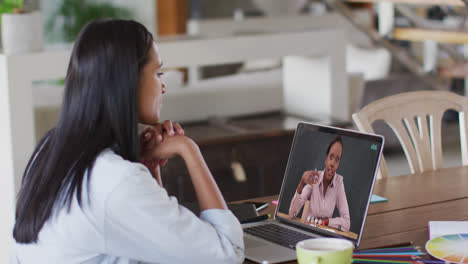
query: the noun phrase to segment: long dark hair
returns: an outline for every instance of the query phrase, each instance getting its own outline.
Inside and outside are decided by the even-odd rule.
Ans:
[[[134,162],[139,160],[139,148],[137,130],[138,117],[137,112],[137,90],[140,71],[149,59],[149,51],[153,42],[153,37],[144,26],[134,21],[116,20],[102,20],[88,23],[80,33],[74,45],[66,76],[64,100],[56,127],[48,132],[37,146],[25,170],[16,208],[16,223],[12,234],[18,243],[35,243],[42,227],[56,209],[66,206],[70,209],[74,194],[82,207],[82,191],[84,178],[89,176],[97,155],[105,149],[110,148],[125,159]]]

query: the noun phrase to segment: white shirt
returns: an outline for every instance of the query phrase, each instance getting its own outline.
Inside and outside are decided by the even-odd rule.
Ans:
[[[179,205],[176,198],[169,197],[165,189],[159,186],[145,166],[127,161],[110,150],[105,150],[97,158],[90,177],[89,188],[83,188],[82,207],[78,205],[76,196],[68,213],[66,207],[59,210],[55,217],[49,218],[40,231],[37,244],[14,244],[13,263],[30,264],[53,264],[78,263],[94,264],[175,263],[242,263],[244,256],[243,232],[240,223],[229,210],[211,209],[201,212],[200,219],[186,208]]]

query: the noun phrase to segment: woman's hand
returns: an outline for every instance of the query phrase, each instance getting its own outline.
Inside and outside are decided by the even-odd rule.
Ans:
[[[310,171],[305,171],[302,176],[302,179],[301,179],[304,183],[312,185],[318,183],[319,181],[320,175],[318,171],[316,170],[308,170]]]
[[[160,184],[159,167],[166,164],[168,159],[160,159],[156,158],[151,155],[153,149],[161,142],[166,138],[171,137],[177,135],[184,135],[184,131],[178,122],[174,122],[174,123],[169,120],[167,120],[162,123],[155,125],[156,126],[146,128],[140,136],[140,151],[141,161],[150,171]]]
[[[303,189],[306,184],[312,185],[318,183],[320,178],[320,175],[318,171],[316,170],[312,170],[308,171],[305,171],[302,176],[298,186],[296,190],[297,192],[297,193],[301,194]]]
[[[161,162],[170,158],[176,155],[181,156],[185,163],[192,181],[201,211],[214,208],[221,209],[227,209],[224,199],[205,161],[197,144],[191,139],[185,136],[183,131],[179,124],[167,121],[160,125],[154,127],[154,134],[147,136],[143,133],[144,138],[143,151],[141,156],[143,161],[154,160]],[[161,186],[159,166],[152,165],[155,169],[151,170],[154,176]],[[154,142],[151,138],[156,139]],[[145,131],[152,133],[151,131]]]
[[[175,135],[170,137],[166,136],[164,137],[163,141],[157,143],[155,147],[149,152],[147,157],[159,160],[166,160],[173,157],[177,155],[182,157],[184,160],[191,155],[194,150],[199,150],[195,142],[191,139],[185,136],[181,135]]]
[[[218,187],[205,161],[197,144],[191,139],[185,136],[181,133],[170,135],[164,129],[163,131],[162,140],[156,142],[154,147],[148,151],[145,152],[144,158],[147,159],[166,160],[176,155],[180,156],[184,161],[187,168],[195,190],[201,211],[214,208],[221,209],[227,209],[226,204]],[[174,126],[177,131],[178,128],[176,123]],[[178,131],[183,133],[183,130]]]

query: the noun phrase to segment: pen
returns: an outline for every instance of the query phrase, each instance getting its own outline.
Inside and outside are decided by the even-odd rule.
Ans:
[[[412,241],[408,241],[410,242],[406,242],[397,244],[388,245],[380,247],[374,248],[365,249],[366,251],[369,250],[378,249],[376,250],[390,249],[398,247],[406,247],[414,245]]]
[[[246,219],[240,222],[243,224],[246,223],[258,222],[259,221],[265,220],[269,218],[270,218],[270,214],[267,214],[263,215],[247,219]]]
[[[262,210],[267,208],[269,205],[269,203],[264,203],[264,204],[256,208],[257,213],[258,212]]]
[[[406,251],[416,251],[420,250],[420,247],[396,247],[392,248],[388,248],[374,249],[358,250],[355,250],[354,253],[372,253],[370,252],[378,253],[378,252],[382,253],[387,252]]]

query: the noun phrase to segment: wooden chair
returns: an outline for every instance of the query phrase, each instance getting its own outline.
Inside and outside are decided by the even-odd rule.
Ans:
[[[365,132],[374,133],[371,124],[378,120],[382,120],[390,126],[399,140],[401,144],[410,167],[411,173],[419,173],[430,170],[435,170],[442,167],[441,124],[443,115],[449,108],[459,112],[460,135],[462,164],[463,166],[468,165],[468,151],[467,147],[468,119],[465,113],[468,109],[468,98],[452,93],[444,91],[418,91],[399,94],[380,99],[369,104],[358,112],[353,114],[352,117],[358,129]],[[388,169],[384,158],[382,157],[380,165],[378,178],[384,178],[388,177]]]

